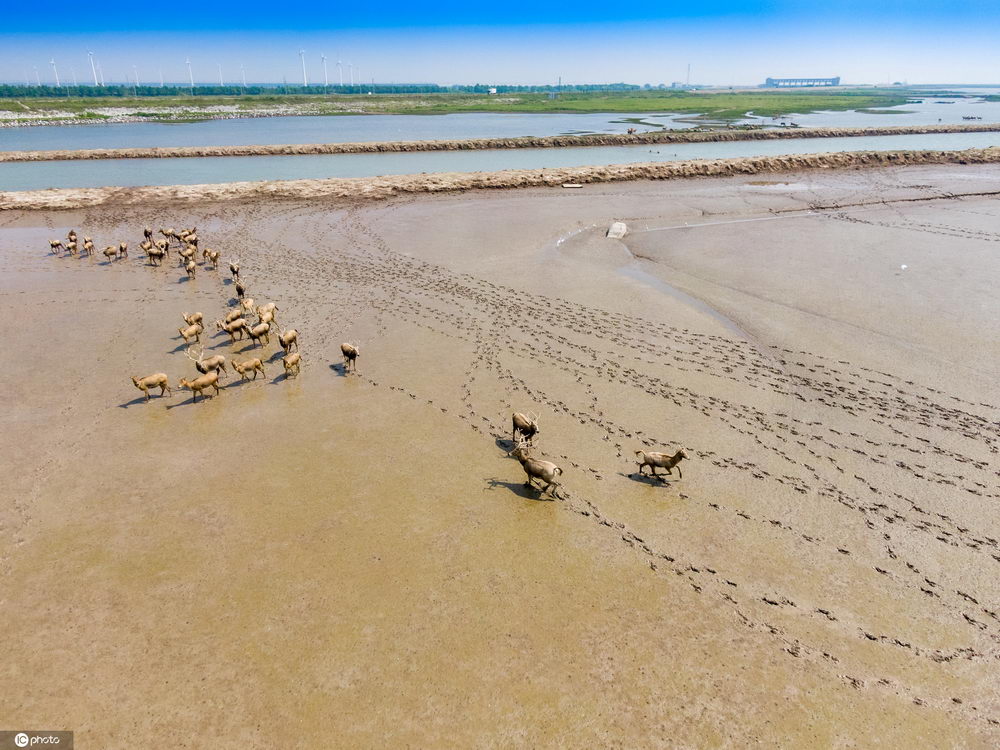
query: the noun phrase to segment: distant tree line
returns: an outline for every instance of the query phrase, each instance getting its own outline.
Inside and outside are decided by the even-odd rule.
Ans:
[[[101,86],[82,85],[72,86],[0,84],[0,98],[122,98],[141,97],[311,95],[372,93],[378,94],[467,93],[487,94],[494,90],[498,93],[542,93],[608,91],[629,91],[641,89],[638,85],[619,83],[606,84],[525,86],[515,85],[489,85],[485,84],[442,86],[435,84],[381,84],[357,83],[340,85],[295,85],[283,84],[247,85],[197,85],[193,87],[175,84],[162,86],[144,84],[138,85],[116,84]]]

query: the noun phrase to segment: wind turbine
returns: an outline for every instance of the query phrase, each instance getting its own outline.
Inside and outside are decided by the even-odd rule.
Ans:
[[[95,65],[94,60],[93,52],[88,51],[88,55],[93,74],[94,84],[95,87],[99,86],[97,73]]]
[[[60,79],[59,78],[55,60],[53,58],[49,61],[53,69],[56,85],[57,87],[61,87]]]
[[[247,84],[246,83],[246,78],[244,66],[242,63],[240,66],[243,88],[245,89]]]
[[[325,54],[322,54],[321,57],[323,65],[324,77],[324,84],[327,88],[329,85],[328,75],[327,68],[327,58]]]
[[[105,83],[103,72],[100,62],[98,61],[97,65],[97,69],[98,75],[100,79],[100,85],[104,87]]]
[[[348,64],[350,80],[350,84],[353,88],[354,83],[353,72],[353,64],[349,63]]]
[[[132,69],[133,67],[133,73],[136,87],[140,86],[139,85],[139,79],[137,71],[137,66],[133,64]]]
[[[37,66],[33,66],[33,68],[35,75],[37,85],[40,87],[41,85],[39,73]]]
[[[309,85],[308,84],[306,72],[306,68],[304,60],[304,56],[305,50],[299,50],[299,54],[302,68],[303,86],[305,87]]]
[[[220,86],[224,86],[223,76],[222,72],[221,63],[218,63],[218,70],[219,74]]]
[[[342,88],[343,84],[342,63],[338,55],[338,60],[336,64],[337,65],[339,80],[339,84]]]
[[[190,86],[193,91],[194,85],[193,76],[190,58],[188,57],[185,62],[188,69]]]

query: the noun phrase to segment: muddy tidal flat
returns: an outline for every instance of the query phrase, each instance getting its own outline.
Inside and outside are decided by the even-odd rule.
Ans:
[[[356,202],[340,197],[114,205],[80,209],[0,212],[0,310],[5,320],[0,523],[1,726],[74,730],[78,747],[945,747],[994,748],[1000,740],[1000,303],[997,296],[1000,165],[933,165],[717,177],[407,195]],[[217,331],[213,322],[237,303],[227,264],[238,259],[248,298],[277,304],[280,327],[298,330],[303,363],[299,376],[284,376],[275,335],[262,349]],[[203,354],[262,358],[267,376],[247,382],[230,372],[219,395],[193,401],[177,382],[197,374],[179,335],[182,313],[204,313]],[[148,266],[137,248],[144,227],[197,227],[202,246],[222,251],[221,267]],[[509,455],[511,410],[540,414],[534,453],[564,469],[557,497],[527,488],[520,464]],[[634,452],[683,448],[690,454],[665,482],[637,476]],[[94,260],[49,253],[48,242],[73,228],[98,246]],[[167,372],[174,393],[145,402],[129,377]],[[358,344],[357,372],[344,371],[339,345]],[[126,240],[131,258],[105,262],[102,248]],[[621,241],[604,236],[613,220],[629,227]]]

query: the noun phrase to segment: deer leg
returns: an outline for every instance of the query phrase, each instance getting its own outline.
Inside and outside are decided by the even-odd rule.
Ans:
[[[144,393],[144,397],[146,402],[148,402],[149,398],[149,396],[148,389],[143,391]]]
[[[679,477],[680,478],[682,479],[682,473],[679,463],[677,467],[676,467],[678,471]]]

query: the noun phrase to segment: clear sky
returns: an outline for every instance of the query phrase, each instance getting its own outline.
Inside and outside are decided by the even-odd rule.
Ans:
[[[125,2],[121,0],[27,3],[5,3],[0,20],[0,81],[21,82],[53,82],[52,58],[64,82],[93,80],[86,52],[93,51],[109,84],[137,76],[144,82],[187,80],[186,57],[190,57],[196,82],[218,82],[220,64],[224,81],[238,82],[242,64],[249,82],[302,82],[298,50],[305,49],[309,82],[323,83],[322,53],[326,55],[331,84],[338,81],[337,59],[342,60],[342,76],[385,82],[486,83],[573,83],[623,82],[656,84],[685,79],[687,64],[692,66],[691,82],[718,85],[755,85],[768,76],[841,76],[845,83],[883,83],[889,80],[916,83],[1000,83],[1000,0],[861,1],[739,0],[592,2],[510,2],[491,6],[467,1],[350,3],[302,1],[292,3],[210,0],[197,4]]]

